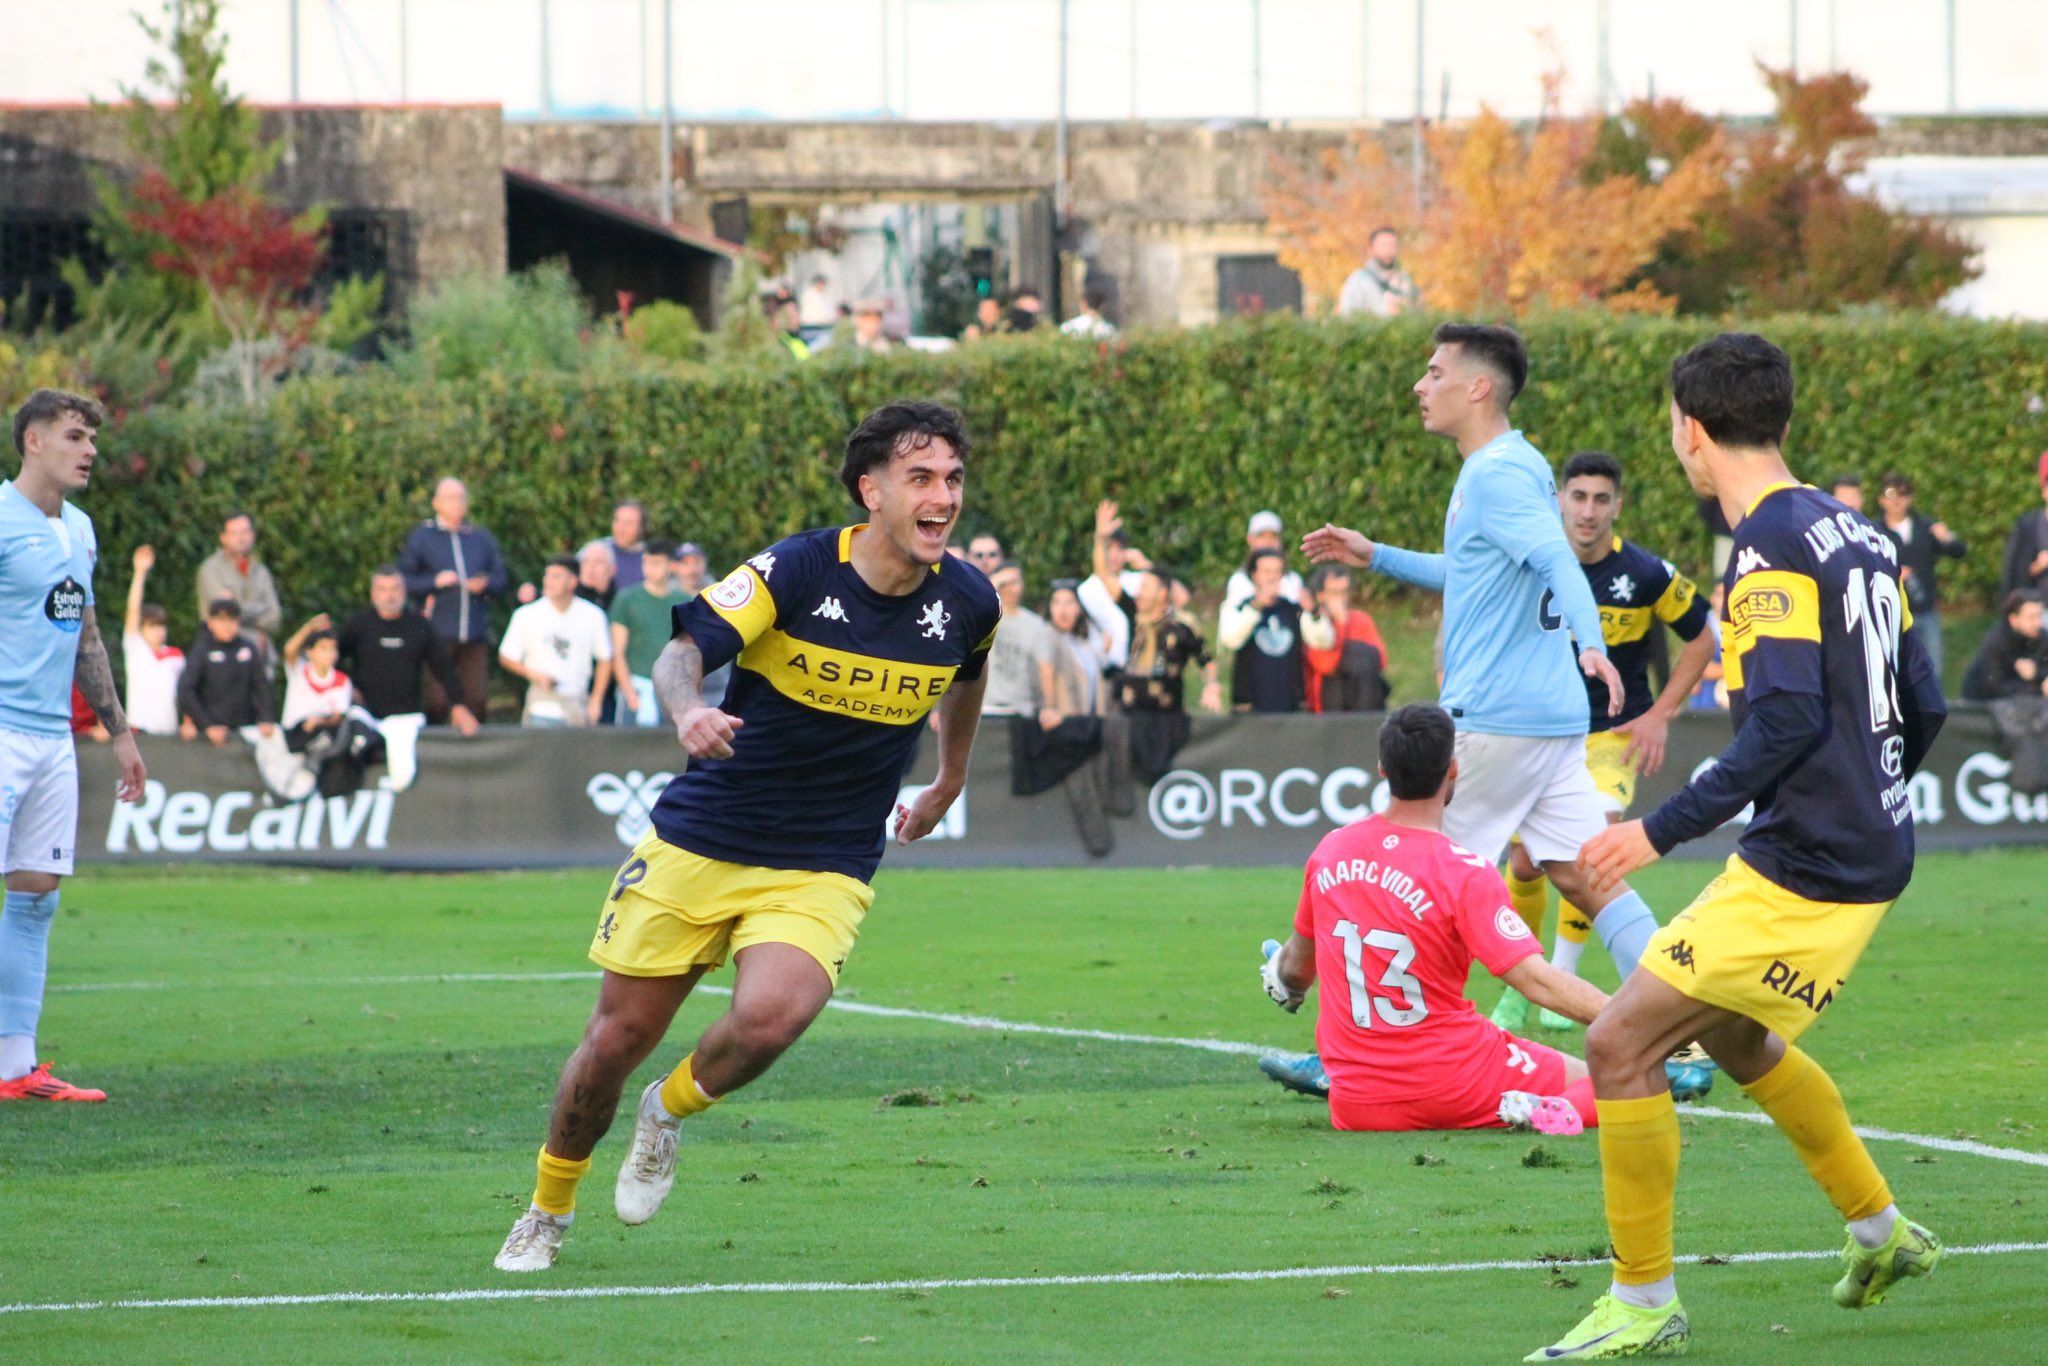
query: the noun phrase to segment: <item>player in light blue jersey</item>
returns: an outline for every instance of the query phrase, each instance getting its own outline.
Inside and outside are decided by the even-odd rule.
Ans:
[[[1310,560],[1367,568],[1444,594],[1444,680],[1440,700],[1456,722],[1457,799],[1445,811],[1443,833],[1472,853],[1496,865],[1516,833],[1566,898],[1590,916],[1623,976],[1631,971],[1657,923],[1642,898],[1619,883],[1596,895],[1573,863],[1582,843],[1606,827],[1604,808],[1584,761],[1588,718],[1584,675],[1606,683],[1611,707],[1618,709],[1624,691],[1604,645],[1597,605],[1564,531],[1549,463],[1509,422],[1507,411],[1527,379],[1528,361],[1519,335],[1506,327],[1448,324],[1437,328],[1425,375],[1414,386],[1425,431],[1454,442],[1464,463],[1451,494],[1441,554],[1377,545],[1359,532],[1325,524],[1302,541]],[[1277,1055],[1261,1064],[1268,1074],[1297,1089],[1314,1089],[1321,1065]]]
[[[12,416],[12,437],[22,466],[16,479],[0,484],[0,708],[0,871],[4,871],[5,899],[0,915],[0,1101],[102,1101],[105,1093],[59,1080],[36,1057],[36,1039],[45,985],[48,941],[61,879],[73,869],[78,801],[76,766],[70,723],[74,681],[112,736],[120,771],[119,798],[132,802],[142,796],[146,773],[113,683],[113,674],[96,621],[92,581],[98,550],[90,518],[65,499],[86,485],[96,458],[94,435],[103,415],[93,400],[58,391],[37,389]]]

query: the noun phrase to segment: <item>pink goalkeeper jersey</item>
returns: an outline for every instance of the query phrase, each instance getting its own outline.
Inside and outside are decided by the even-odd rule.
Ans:
[[[1375,816],[1326,835],[1309,860],[1294,929],[1314,940],[1319,988],[1317,1044],[1335,1094],[1366,1101],[1400,1101],[1459,1088],[1478,1072],[1498,1073],[1502,1033],[1464,997],[1474,957],[1497,976],[1540,951],[1538,942],[1508,904],[1506,887],[1496,869],[1440,833],[1408,827]]]

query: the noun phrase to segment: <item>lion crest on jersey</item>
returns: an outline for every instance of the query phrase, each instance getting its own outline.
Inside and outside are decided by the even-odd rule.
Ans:
[[[924,627],[923,638],[944,640],[946,627],[952,618],[946,611],[943,602],[934,601],[927,604],[918,623]]]

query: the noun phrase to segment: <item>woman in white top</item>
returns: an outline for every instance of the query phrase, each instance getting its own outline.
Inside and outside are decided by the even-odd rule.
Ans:
[[[1054,647],[1051,658],[1040,662],[1041,692],[1047,703],[1040,717],[1041,725],[1049,731],[1068,715],[1099,715],[1105,708],[1104,670],[1111,646],[1105,632],[1093,623],[1083,610],[1074,580],[1058,580],[1053,583],[1047,607],[1047,619],[1054,632]]]

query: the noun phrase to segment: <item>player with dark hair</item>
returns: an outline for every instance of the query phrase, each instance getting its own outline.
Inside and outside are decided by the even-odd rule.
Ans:
[[[1602,803],[1586,767],[1587,693],[1581,674],[1607,689],[1609,716],[1619,714],[1625,693],[1607,650],[1591,588],[1565,536],[1549,463],[1509,422],[1509,407],[1528,379],[1528,359],[1519,335],[1504,326],[1449,324],[1438,327],[1425,374],[1414,386],[1425,431],[1454,442],[1463,463],[1453,490],[1440,554],[1377,545],[1359,532],[1326,524],[1303,539],[1303,550],[1316,562],[1339,561],[1444,593],[1443,704],[1456,724],[1462,797],[1445,814],[1445,834],[1489,864],[1497,864],[1516,833],[1568,900],[1586,910],[1623,975],[1632,970],[1657,921],[1641,897],[1622,883],[1595,893],[1573,866],[1581,844],[1605,825]],[[1318,1090],[1322,1071],[1313,1060],[1275,1056],[1260,1060],[1262,1071],[1296,1090]]]
[[[1527,1361],[1671,1354],[1683,1350],[1691,1330],[1673,1284],[1673,1205],[1681,1136],[1662,1066],[1672,1047],[1696,1038],[1792,1143],[1802,1163],[1849,1223],[1844,1272],[1832,1295],[1845,1309],[1877,1305],[1899,1279],[1928,1275],[1943,1255],[1936,1237],[1899,1214],[1830,1077],[1794,1043],[1841,993],[1872,934],[1910,879],[1915,854],[1909,784],[1945,719],[1945,705],[1902,594],[1895,542],[1864,518],[1791,476],[1780,449],[1793,412],[1790,359],[1759,335],[1729,333],[1683,354],[1671,367],[1673,449],[1695,492],[1718,499],[1735,533],[1735,554],[1725,582],[1724,657],[1736,738],[1715,763],[1644,819],[1613,826],[1587,842],[1579,860],[1590,883],[1600,887],[1717,828],[1752,802],[1755,810],[1723,872],[1649,942],[1640,963],[1589,1031],[1586,1049],[1599,1111],[1605,1205],[1614,1254],[1614,1286],[1576,1328]]]
[[[1663,765],[1670,719],[1682,711],[1714,653],[1707,601],[1671,562],[1613,532],[1624,501],[1622,468],[1617,458],[1603,451],[1580,451],[1566,460],[1559,499],[1568,540],[1597,602],[1608,655],[1623,680],[1624,700],[1620,713],[1610,715],[1606,685],[1588,678],[1589,720],[1585,759],[1610,822],[1619,820],[1632,804],[1637,776],[1655,774]],[[1540,935],[1547,901],[1545,877],[1518,842],[1512,846],[1507,884],[1516,912]],[[1551,963],[1567,972],[1575,972],[1593,925],[1576,906],[1562,905]],[[1661,621],[1687,643],[1673,664],[1666,687],[1653,697],[1649,680],[1649,649]],[[1510,987],[1490,1018],[1510,1031],[1523,1027],[1529,1003]],[[1568,1028],[1573,1021],[1547,1011],[1540,1019],[1545,1028]]]
[[[553,1264],[595,1145],[609,1127],[626,1080],[658,1043],[696,982],[732,954],[737,972],[730,1006],[675,1069],[642,1091],[632,1144],[614,1189],[620,1220],[640,1224],[657,1213],[674,1180],[679,1123],[764,1073],[826,1007],[868,907],[893,808],[896,840],[906,845],[933,830],[962,789],[1000,607],[987,578],[945,553],[963,504],[967,439],[956,414],[933,402],[895,402],[869,413],[848,439],[841,479],[868,521],[796,534],[757,554],[699,597],[674,609],[675,636],[654,664],[654,688],[691,761],[657,801],[652,830],[633,850],[600,906],[590,957],[605,971],[597,1005],[562,1075],[533,1197],[495,1259],[502,1271],[539,1271]],[[896,801],[927,716],[937,715],[938,775],[907,808]],[[736,665],[723,709],[706,704],[700,690],[704,674],[730,661]]]
[[[118,799],[132,802],[142,797],[146,772],[118,694],[95,614],[92,580],[98,555],[92,520],[67,499],[87,486],[97,455],[94,437],[104,418],[97,402],[75,394],[39,388],[12,414],[12,440],[21,464],[16,478],[0,484],[0,693],[0,868],[5,884],[4,909],[0,909],[0,1101],[98,1102],[106,1094],[58,1079],[35,1053],[46,982],[49,936],[58,908],[60,882],[74,870],[79,782],[71,728],[71,694],[75,684],[111,735],[119,772]]]
[[[1544,962],[1538,942],[1507,904],[1506,890],[1495,868],[1442,834],[1441,821],[1457,781],[1454,723],[1442,708],[1423,702],[1389,714],[1379,733],[1379,767],[1392,799],[1385,812],[1330,833],[1309,859],[1292,935],[1283,946],[1270,941],[1262,979],[1269,996],[1289,1012],[1298,1008],[1310,983],[1321,982],[1316,1044],[1330,1076],[1329,1107],[1333,1127],[1345,1130],[1411,1130],[1522,1126],[1568,1135],[1596,1122],[1585,1064],[1504,1030],[1479,1015],[1464,993],[1474,959],[1532,998],[1582,1021],[1593,1019],[1607,999],[1595,987]]]

